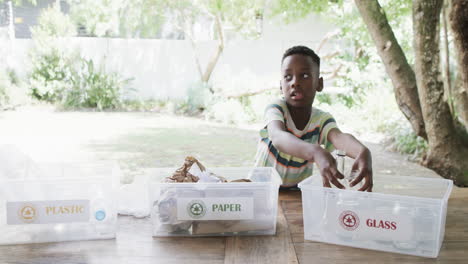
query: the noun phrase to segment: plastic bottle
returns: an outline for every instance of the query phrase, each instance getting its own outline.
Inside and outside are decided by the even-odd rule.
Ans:
[[[342,150],[337,150],[336,153],[337,170],[344,176],[344,179],[340,180],[340,181],[345,188],[346,189],[352,190],[356,190],[356,191],[363,186],[364,180],[361,181],[354,186],[352,187],[351,188],[350,183],[358,176],[359,172],[358,170],[347,170],[345,165],[346,163],[346,153]]]
[[[337,168],[338,170],[345,178],[341,180],[340,181],[345,188],[348,189],[349,187],[349,185],[347,183],[345,173],[345,158],[346,154],[345,152],[341,150],[337,150],[336,153],[336,158]]]

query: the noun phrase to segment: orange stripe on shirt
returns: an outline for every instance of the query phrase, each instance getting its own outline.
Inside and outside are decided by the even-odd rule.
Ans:
[[[313,132],[315,129],[320,128],[320,125],[318,125],[312,129],[305,132],[304,134],[311,132]],[[299,138],[301,138],[301,136],[297,135],[289,128],[286,129],[293,134],[295,136]]]
[[[269,155],[271,155],[271,156],[276,162],[276,164],[278,164],[282,167],[287,168],[291,168],[298,169],[308,165],[308,163],[306,163],[300,166],[301,167],[288,166],[281,163],[277,161],[276,156],[271,152],[269,148],[268,149]],[[265,144],[268,146],[265,142],[261,141]]]

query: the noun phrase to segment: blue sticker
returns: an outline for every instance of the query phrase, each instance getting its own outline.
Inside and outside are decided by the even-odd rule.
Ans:
[[[103,210],[98,210],[100,211],[96,211],[95,216],[96,220],[101,221],[105,219],[106,215],[105,211]]]

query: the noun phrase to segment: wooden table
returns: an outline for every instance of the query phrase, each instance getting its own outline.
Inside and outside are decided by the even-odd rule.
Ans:
[[[97,263],[101,264],[110,263],[142,263],[253,263],[374,263],[468,263],[468,189],[454,188],[448,207],[445,238],[441,251],[437,259],[433,259],[360,249],[308,241],[304,241],[301,199],[300,191],[280,191],[280,197],[277,224],[277,234],[273,236],[186,238],[152,238],[151,233],[151,223],[148,218],[138,219],[131,217],[119,217],[119,226],[116,239],[110,240],[66,242],[9,246],[0,246],[0,263],[42,263],[46,264],[57,263]]]

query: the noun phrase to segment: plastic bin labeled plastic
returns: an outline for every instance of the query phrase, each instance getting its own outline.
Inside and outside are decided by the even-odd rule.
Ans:
[[[153,226],[153,236],[218,236],[241,235],[274,235],[276,231],[276,223],[278,200],[278,191],[282,180],[274,168],[209,168],[212,172],[229,180],[240,179],[249,179],[253,182],[215,183],[161,183],[162,179],[171,175],[177,169],[162,168],[152,171],[149,187],[149,195],[151,203],[151,215]]]
[[[0,170],[0,245],[68,241],[75,240],[108,239],[115,237],[117,218],[115,189],[119,179],[119,167],[114,163],[84,164],[29,164],[20,170]]]
[[[447,204],[453,185],[452,180],[425,178],[385,176],[386,177],[374,177],[373,193],[322,187],[322,178],[315,176],[302,181],[299,185],[302,192],[302,197],[304,224],[304,235],[306,240],[310,240],[334,244],[434,258],[438,256],[444,238]]]

